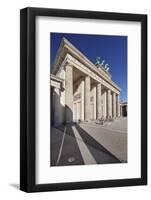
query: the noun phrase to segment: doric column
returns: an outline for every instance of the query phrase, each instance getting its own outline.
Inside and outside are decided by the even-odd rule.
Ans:
[[[84,121],[84,111],[85,107],[84,104],[85,106],[84,97],[84,90],[85,92],[84,86],[85,88],[84,83],[84,79],[82,79],[81,84],[81,120]]]
[[[65,68],[65,119],[67,123],[69,123],[73,121],[73,69],[71,65],[67,65]]]
[[[96,88],[96,84],[93,89],[94,101],[94,119],[96,119],[96,114],[97,106],[96,108],[97,104],[96,106],[96,100],[97,96],[95,95],[97,95]]]
[[[97,119],[101,119],[102,115],[102,109],[101,105],[102,107],[101,103],[102,95],[101,87],[101,83],[98,83],[97,86],[97,101],[96,99],[97,103]]]
[[[119,99],[119,95],[116,95],[116,116],[119,117],[120,117],[120,106]]]
[[[122,105],[120,105],[120,115],[122,118]]]
[[[112,106],[113,114],[113,118],[116,118],[116,95],[113,91],[112,96]]]
[[[109,88],[107,91],[107,117],[109,120],[112,116],[111,102],[111,91]]]
[[[85,78],[85,86],[84,90],[85,88],[85,93],[84,98],[85,102],[84,100],[85,110],[84,108],[85,112],[84,111],[85,115],[85,121],[88,121],[90,118],[90,78],[91,77],[87,76]]]
[[[104,93],[104,115],[103,113],[105,119],[106,117],[107,119],[107,90],[105,90]]]
[[[54,120],[54,126],[56,126],[60,125],[60,123],[61,119],[60,121],[61,116],[60,101],[60,92],[59,88],[54,88],[53,95],[53,103],[54,101],[53,106],[53,110],[54,114],[53,112]]]

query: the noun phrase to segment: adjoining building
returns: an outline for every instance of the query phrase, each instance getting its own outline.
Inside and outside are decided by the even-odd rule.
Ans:
[[[63,123],[67,123],[79,121],[87,121],[101,119],[110,119],[115,118],[120,116],[120,108],[119,97],[121,89],[119,87],[112,79],[111,74],[106,69],[103,65],[99,64],[95,65],[87,58],[65,38],[63,38],[57,53],[55,63],[50,75],[51,83],[51,121],[52,125],[57,126]]]
[[[120,116],[125,117],[127,117],[127,102],[124,102],[120,103]]]

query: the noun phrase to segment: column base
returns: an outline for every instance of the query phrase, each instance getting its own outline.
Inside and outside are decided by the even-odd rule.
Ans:
[[[87,123],[91,121],[92,120],[84,120],[84,123]]]
[[[113,121],[113,118],[111,116],[107,116],[106,120],[107,118],[107,121]]]

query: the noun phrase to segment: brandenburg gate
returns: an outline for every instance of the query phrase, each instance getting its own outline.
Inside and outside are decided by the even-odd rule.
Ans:
[[[98,61],[94,64],[65,38],[62,39],[62,40],[56,56],[56,60],[50,75],[51,95],[50,94],[51,108],[51,116],[53,125],[57,126],[62,123],[66,123],[82,121],[88,122],[92,120],[104,119],[108,120],[113,119],[120,116],[120,110],[119,97],[121,89],[118,86],[112,79],[111,75],[108,71],[108,65],[105,66]]]

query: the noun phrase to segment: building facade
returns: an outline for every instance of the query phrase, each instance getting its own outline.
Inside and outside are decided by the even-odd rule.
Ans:
[[[127,102],[124,102],[120,103],[120,116],[125,117],[127,117]]]
[[[67,123],[79,121],[87,121],[101,119],[108,119],[115,118],[120,116],[120,108],[119,97],[121,89],[113,81],[111,75],[104,67],[100,65],[99,67],[94,64],[87,58],[65,38],[63,38],[59,48],[56,56],[56,60],[50,76],[51,82],[51,119],[52,125],[57,126],[63,123]]]

